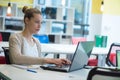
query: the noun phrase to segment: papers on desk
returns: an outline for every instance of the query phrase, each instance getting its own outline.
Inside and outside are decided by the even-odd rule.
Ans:
[[[22,69],[36,69],[40,68],[40,65],[19,65],[13,64],[14,67]]]

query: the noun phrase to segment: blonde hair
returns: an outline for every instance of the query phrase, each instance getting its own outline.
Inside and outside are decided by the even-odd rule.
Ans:
[[[36,9],[38,8],[29,8],[26,6],[24,6],[22,10],[22,11],[25,15],[24,16],[24,21],[25,23],[25,18],[32,19],[30,18],[35,16],[33,15],[34,13],[42,15],[41,14],[40,10]]]

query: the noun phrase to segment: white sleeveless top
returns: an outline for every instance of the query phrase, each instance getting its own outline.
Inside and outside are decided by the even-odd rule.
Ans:
[[[24,37],[23,41],[24,39],[23,43],[24,42],[23,44],[25,44],[23,47],[23,54],[27,56],[35,57],[39,57],[38,53],[37,46],[34,42],[34,44],[35,45],[31,46]]]

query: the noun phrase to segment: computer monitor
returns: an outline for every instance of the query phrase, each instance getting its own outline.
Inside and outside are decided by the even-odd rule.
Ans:
[[[120,50],[116,50],[116,67],[120,67]]]
[[[119,55],[115,52],[118,50],[120,50],[120,43],[112,43],[109,50],[108,55],[107,53],[106,63],[108,66],[112,66],[116,67],[117,66],[116,61],[116,56]]]

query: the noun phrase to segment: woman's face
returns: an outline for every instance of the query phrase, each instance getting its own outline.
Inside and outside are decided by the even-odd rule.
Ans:
[[[30,33],[34,34],[38,33],[39,29],[40,31],[42,17],[40,16],[42,15],[38,14],[34,13],[33,16],[35,16],[30,18],[32,19],[28,19],[27,17],[26,23],[27,27],[30,32]]]

